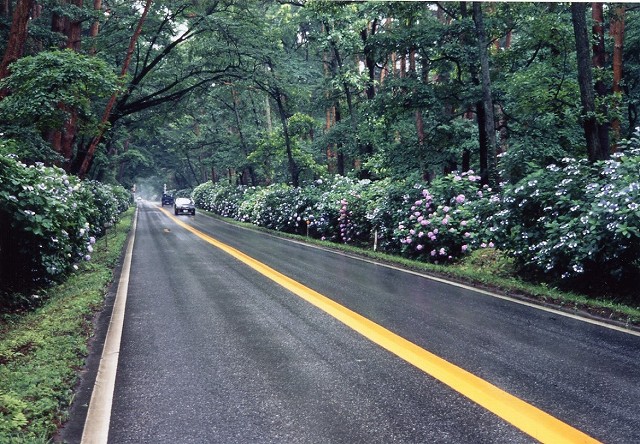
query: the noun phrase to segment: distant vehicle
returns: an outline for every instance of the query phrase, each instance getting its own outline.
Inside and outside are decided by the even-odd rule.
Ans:
[[[195,206],[193,201],[189,198],[176,198],[174,205],[174,215],[184,214],[188,214],[195,215]]]
[[[174,203],[174,199],[172,195],[168,194],[163,194],[162,197],[162,206],[169,205],[173,205]]]

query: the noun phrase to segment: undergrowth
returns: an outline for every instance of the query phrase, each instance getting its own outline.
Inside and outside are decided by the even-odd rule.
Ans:
[[[119,259],[132,222],[133,208],[124,213],[118,225],[96,243],[92,260],[86,263],[64,283],[47,289],[34,296],[43,301],[32,312],[4,313],[0,319],[0,420],[0,443],[47,443],[66,418],[66,412],[73,399],[73,390],[88,351],[87,344],[94,331],[93,321],[95,313],[101,309],[108,285],[113,280],[113,271]]]

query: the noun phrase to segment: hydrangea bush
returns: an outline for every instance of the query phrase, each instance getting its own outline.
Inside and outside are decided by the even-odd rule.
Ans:
[[[562,162],[531,173],[516,184],[505,186],[502,198],[502,211],[489,218],[503,241],[503,247],[516,257],[524,270],[576,285],[595,288],[627,283],[637,275],[640,257],[640,142],[634,138],[625,150],[613,155],[611,160],[592,163],[565,157]]]
[[[267,187],[252,187],[245,190],[243,199],[238,208],[237,219],[271,229],[290,233],[305,234],[307,223],[312,217],[310,211],[314,204],[311,193],[306,193],[303,188],[295,188],[285,184],[274,184]]]
[[[335,177],[318,180],[310,188],[318,197],[312,211],[310,227],[310,233],[315,237],[325,240],[343,243],[363,243],[368,240],[371,232],[371,225],[367,218],[366,197],[365,191],[370,181],[359,181],[347,177],[333,176]]]
[[[405,217],[397,227],[396,234],[402,244],[401,251],[406,255],[430,262],[445,263],[456,261],[478,248],[494,247],[491,231],[484,225],[482,216],[486,207],[491,203],[491,192],[488,188],[481,190],[479,186],[480,177],[471,171],[460,174],[456,173],[437,179],[429,185],[415,185],[413,194],[406,204],[411,206],[405,209]]]
[[[239,205],[242,199],[243,193],[243,187],[234,187],[229,185],[215,184],[211,182],[206,182],[193,189],[192,196],[196,206],[203,209],[220,215],[224,217],[235,218],[237,214]]]
[[[88,184],[56,167],[47,167],[42,164],[26,165],[0,147],[3,154],[0,158],[0,254],[1,266],[0,290],[25,291],[35,286],[41,286],[60,279],[75,268],[79,262],[90,259],[96,237],[102,233],[103,227],[101,221],[108,219],[113,221],[122,210],[128,206],[128,193],[121,187],[111,187],[96,183]]]
[[[361,180],[338,176],[320,179],[297,189],[286,185],[243,188],[207,183],[193,190],[197,206],[225,216],[281,231],[305,234],[321,239],[342,243],[373,246],[387,252],[436,263],[452,263],[479,249],[496,248],[513,257],[523,274],[577,289],[628,283],[639,278],[640,260],[640,139],[634,138],[610,160],[594,163],[568,158],[544,168],[534,168],[516,183],[503,183],[500,191],[480,186],[480,178],[472,171],[440,177],[429,184],[387,179],[377,181]]]

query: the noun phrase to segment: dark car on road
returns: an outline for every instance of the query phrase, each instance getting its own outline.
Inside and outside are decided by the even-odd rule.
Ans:
[[[195,206],[193,201],[189,198],[180,197],[175,199],[174,208],[174,215],[184,214],[188,214],[195,215]]]
[[[174,203],[174,199],[172,195],[168,194],[163,194],[162,197],[162,206],[169,205],[173,205]]]

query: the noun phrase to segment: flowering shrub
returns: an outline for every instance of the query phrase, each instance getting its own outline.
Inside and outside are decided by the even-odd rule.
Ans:
[[[592,287],[620,283],[637,271],[640,258],[640,145],[637,139],[631,142],[628,149],[613,156],[611,160],[591,164],[586,161],[569,158],[563,159],[561,165],[554,164],[530,174],[521,181],[505,188],[502,203],[504,210],[494,218],[505,242],[504,246],[512,252],[525,270],[546,274],[556,279],[566,279],[574,284]]]
[[[315,181],[312,190],[318,197],[312,211],[312,219],[310,225],[310,232],[314,237],[344,243],[364,242],[368,239],[370,232],[370,225],[366,216],[366,196],[361,195],[368,181],[359,181],[346,177],[336,176],[332,178]]]
[[[292,233],[304,234],[306,230],[306,223],[310,216],[310,209],[314,204],[310,194],[306,193],[300,188],[294,188],[285,184],[275,184],[262,188],[251,187],[245,191],[244,198],[238,209],[237,219],[275,230]]]
[[[478,184],[480,178],[471,171],[463,174],[452,174],[435,180],[429,187],[418,185],[414,186],[414,191],[419,191],[419,195],[413,193],[407,203],[410,207],[405,210],[405,218],[398,225],[396,235],[402,245],[401,251],[408,256],[437,263],[445,263],[454,261],[478,248],[494,247],[487,229],[483,227],[483,222],[476,212],[487,204],[489,190],[481,191]]]
[[[566,158],[561,164],[533,170],[515,184],[506,183],[500,192],[479,185],[479,177],[472,172],[456,173],[436,179],[429,185],[386,179],[373,182],[338,176],[315,181],[301,188],[279,185],[264,187],[236,188],[208,183],[196,188],[194,195],[197,205],[223,215],[277,230],[303,234],[306,224],[308,236],[344,243],[370,245],[376,233],[379,249],[391,253],[400,253],[419,260],[449,264],[476,250],[497,248],[512,256],[523,273],[566,283],[575,288],[593,286],[595,280],[605,285],[628,282],[638,275],[640,260],[640,140],[634,138],[623,151],[610,161],[593,163]]]
[[[93,203],[92,209],[87,216],[87,220],[92,228],[92,233],[98,236],[104,233],[106,227],[113,225],[118,221],[119,215],[127,209],[131,203],[131,194],[121,186],[114,186],[94,181],[84,181],[83,188],[88,194],[86,199]]]
[[[90,259],[96,236],[101,233],[102,227],[91,224],[104,218],[101,207],[96,207],[94,200],[101,196],[107,200],[115,200],[114,208],[123,209],[126,190],[112,187],[110,198],[98,184],[87,186],[74,176],[69,176],[61,169],[40,164],[27,166],[10,154],[3,154],[0,159],[0,284],[3,290],[24,291],[33,286],[43,285],[59,280],[76,267],[77,262]]]
[[[220,215],[224,217],[235,218],[238,211],[238,207],[243,195],[243,188],[239,187],[235,187],[228,185],[215,184],[211,182],[206,182],[193,189],[192,197],[196,206]]]

